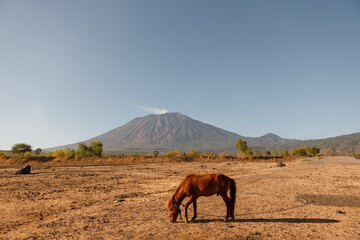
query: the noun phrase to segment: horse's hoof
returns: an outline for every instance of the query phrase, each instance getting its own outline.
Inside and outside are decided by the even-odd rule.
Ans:
[[[229,220],[228,219],[224,219],[224,222],[228,222]]]

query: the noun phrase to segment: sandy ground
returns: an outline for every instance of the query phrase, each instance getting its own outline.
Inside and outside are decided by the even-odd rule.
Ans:
[[[305,159],[294,162],[287,162],[285,167],[275,167],[276,163],[248,163],[233,161],[217,163],[200,163],[196,162],[139,164],[133,165],[72,167],[36,166],[30,175],[13,175],[19,168],[9,167],[0,167],[0,239],[224,239],[360,239],[360,161],[352,158],[333,158]],[[194,223],[186,223],[178,219],[177,223],[169,223],[169,213],[166,204],[175,188],[188,173],[202,174],[215,172],[224,174],[235,179],[237,184],[236,221],[224,222],[223,218],[226,213],[226,208],[220,197],[215,196],[198,198],[198,221]],[[191,217],[193,213],[191,205],[189,212]]]

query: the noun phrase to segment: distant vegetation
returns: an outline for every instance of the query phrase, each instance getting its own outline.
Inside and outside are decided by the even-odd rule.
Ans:
[[[17,154],[23,156],[24,156],[25,153],[30,153],[31,155],[32,150],[32,146],[28,144],[24,143],[20,143],[13,145],[12,149],[11,150],[11,151],[13,154]]]
[[[247,145],[247,141],[242,139],[238,139],[234,147],[237,153],[231,154],[223,152],[218,153],[214,152],[209,152],[205,153],[195,149],[187,152],[179,150],[177,151],[170,151],[161,153],[159,150],[155,150],[150,154],[143,153],[129,154],[115,154],[103,153],[103,143],[100,141],[93,141],[88,144],[83,143],[79,143],[77,149],[72,149],[68,148],[45,152],[45,153],[39,148],[33,150],[31,145],[24,143],[20,143],[13,145],[11,151],[0,151],[0,159],[7,159],[12,157],[32,159],[36,158],[59,159],[73,159],[94,158],[112,159],[110,158],[123,159],[122,161],[131,161],[139,159],[170,159],[182,161],[191,161],[195,160],[206,161],[219,161],[227,159],[240,159],[251,160],[262,159],[262,160],[283,158],[290,159],[295,157],[316,156],[326,156],[341,155],[341,153],[334,151],[330,151],[326,148],[324,152],[318,147],[314,146],[298,147],[290,150],[286,149],[280,153],[275,150],[261,150],[252,148]],[[356,153],[347,154],[355,157],[360,158],[360,151]]]
[[[267,156],[265,157],[278,156],[287,157],[291,155],[294,156],[316,156],[320,154],[320,148],[313,146],[314,147],[299,148],[293,149],[290,154],[288,150],[287,149],[283,150],[283,154],[281,155],[277,152],[271,153],[271,151],[267,150],[264,152],[264,156],[259,150],[254,150],[251,148],[247,146],[247,142],[245,140],[239,139],[238,139],[237,143],[236,141],[235,147],[237,151],[239,157],[243,156],[250,157],[256,157]]]
[[[90,157],[101,157],[103,153],[103,146],[102,142],[98,141],[94,141],[89,143],[91,144],[88,146],[84,143],[80,143],[78,144],[78,148],[75,150],[67,148],[64,149],[66,150],[59,149],[52,152],[47,152],[46,156],[49,157],[61,158],[65,157],[70,158],[79,157],[77,158]]]

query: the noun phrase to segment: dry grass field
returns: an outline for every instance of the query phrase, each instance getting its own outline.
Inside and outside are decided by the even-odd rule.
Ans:
[[[216,163],[194,162],[160,163],[146,163],[100,166],[82,166],[32,165],[32,175],[13,175],[22,166],[10,167],[3,164],[0,168],[0,239],[360,239],[360,160],[344,157],[327,157],[320,159],[315,158],[286,162],[286,167],[276,167],[275,162],[249,162],[229,161]],[[235,179],[237,186],[237,204],[235,209],[236,221],[223,222],[226,212],[226,208],[220,197],[215,196],[198,198],[198,222],[188,223],[179,220],[175,223],[170,222],[166,204],[175,188],[188,173],[202,174],[207,173],[222,173]],[[193,213],[190,205],[189,212],[190,218]]]

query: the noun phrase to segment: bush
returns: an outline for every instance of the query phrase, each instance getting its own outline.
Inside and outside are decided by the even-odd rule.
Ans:
[[[200,155],[200,151],[198,150],[191,150],[191,152],[187,154],[187,157],[192,157],[193,158],[201,156]]]
[[[284,150],[283,153],[284,158],[285,157],[289,156],[289,154],[288,150]]]
[[[153,157],[158,157],[159,155],[159,151],[155,150],[154,152],[153,150]]]
[[[254,156],[259,157],[263,156],[262,155],[262,153],[258,150],[254,150]]]
[[[309,146],[307,149],[307,153],[312,156],[315,156],[320,153],[320,148],[314,147],[310,148]]]
[[[267,156],[271,156],[271,152],[267,150],[267,152],[266,150],[264,155]]]
[[[24,158],[31,158],[35,156],[31,153],[33,152],[25,152],[23,155]]]
[[[52,152],[52,157],[59,158],[57,157],[61,158],[65,157],[65,154],[63,150],[61,149],[59,149]]]
[[[52,151],[48,151],[47,153],[46,151],[46,157],[52,157],[53,152]]]
[[[208,158],[216,158],[217,156],[217,154],[212,152],[211,151],[208,155]]]
[[[293,151],[293,155],[298,156],[315,156],[320,153],[320,148],[314,147],[309,147],[305,148],[298,148],[294,150]]]
[[[42,152],[42,149],[40,148],[36,148],[38,149],[34,150],[34,154],[35,156],[39,156]]]
[[[101,157],[102,155],[103,150],[103,146],[102,142],[98,141],[92,141],[94,142],[90,142],[89,150],[90,154],[90,156],[92,156]]]
[[[0,152],[0,158],[9,158],[9,155],[5,152]]]
[[[240,157],[241,154],[247,155],[248,145],[247,147],[247,142],[245,140],[239,139],[238,140],[235,145],[237,151]]]
[[[102,149],[103,145],[100,141],[92,141],[94,142],[90,142],[90,146],[88,146],[84,143],[79,143],[78,146],[77,150],[75,152],[75,156],[80,157],[91,157],[95,156],[100,157],[102,156],[103,148]]]
[[[305,148],[297,148],[299,149],[294,149],[293,151],[293,155],[298,156],[307,156],[307,152]]]
[[[70,149],[66,147],[64,152],[65,156],[65,157],[72,158],[75,156],[75,150],[71,149]]]
[[[171,151],[167,152],[165,156],[168,157],[180,157],[184,156],[184,153],[181,151]]]

